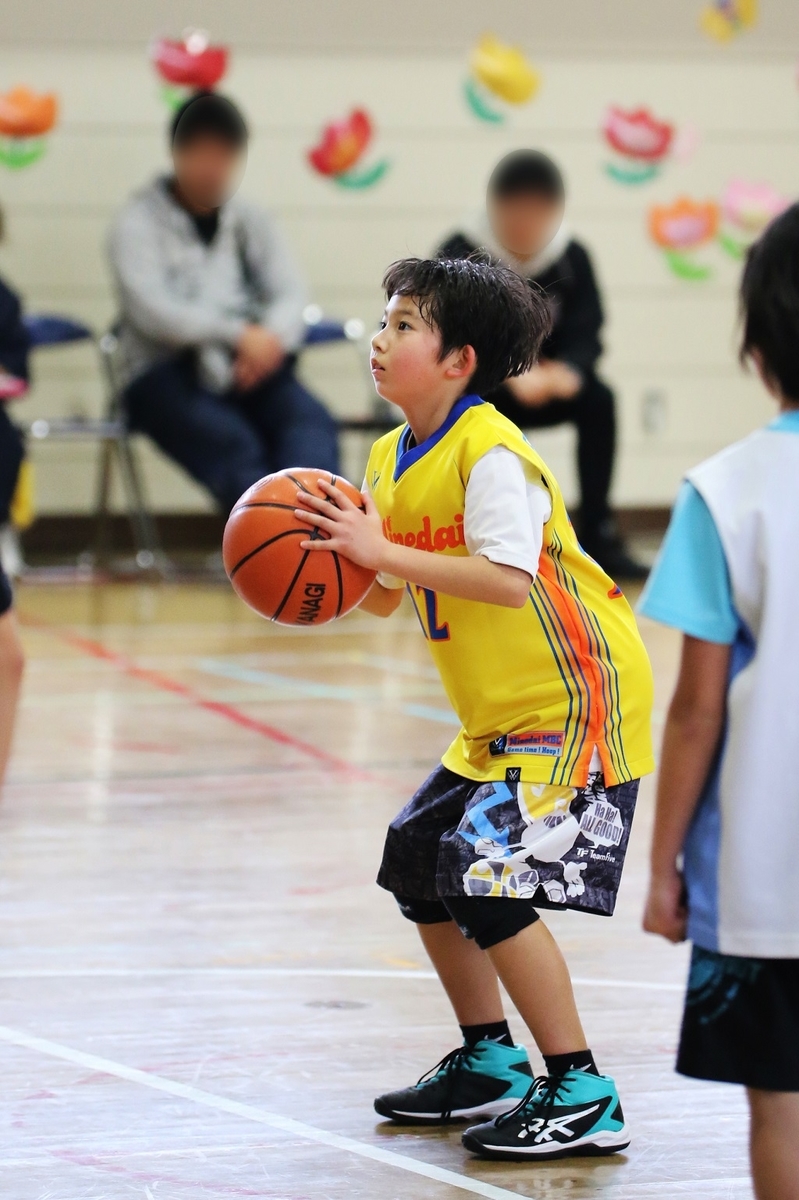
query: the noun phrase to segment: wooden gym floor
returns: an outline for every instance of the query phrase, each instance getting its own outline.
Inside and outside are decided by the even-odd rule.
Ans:
[[[27,585],[17,591],[29,660],[17,746],[0,813],[0,1044],[0,1196],[13,1200],[191,1200],[258,1196],[276,1200],[455,1200],[462,1196],[550,1199],[747,1198],[744,1097],[735,1089],[687,1081],[672,1072],[687,952],[645,936],[639,929],[652,794],[646,782],[617,913],[612,921],[566,914],[551,920],[571,964],[585,1021],[600,1067],[616,1077],[635,1140],[624,1156],[522,1167],[480,1163],[464,1153],[455,1130],[393,1128],[376,1118],[370,1102],[382,1090],[412,1082],[459,1041],[456,1028],[411,927],[373,882],[385,824],[436,761],[455,728],[413,616],[404,610],[390,622],[357,615],[313,633],[272,628],[248,613],[225,586]],[[658,680],[658,732],[676,663],[677,638],[644,623]]]

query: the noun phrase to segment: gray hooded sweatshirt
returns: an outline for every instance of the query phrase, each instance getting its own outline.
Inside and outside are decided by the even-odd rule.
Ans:
[[[120,307],[123,384],[131,382],[149,368],[189,348],[196,351],[200,383],[218,394],[231,388],[234,348],[246,324],[259,323],[277,335],[289,353],[302,343],[305,327],[302,313],[307,301],[304,284],[280,232],[266,212],[235,196],[220,209],[218,230],[210,246],[203,243],[189,214],[173,199],[166,178],[160,178],[132,197],[113,222],[108,249]]]

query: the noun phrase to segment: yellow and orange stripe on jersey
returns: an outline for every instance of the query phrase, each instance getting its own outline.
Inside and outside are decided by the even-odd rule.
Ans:
[[[475,395],[459,399],[443,426],[422,444],[414,445],[407,425],[379,439],[373,446],[365,476],[383,521],[386,537],[434,553],[467,556],[463,526],[466,489],[473,464],[497,444],[507,447],[526,462],[528,478],[549,492],[553,512],[545,527],[539,571],[524,609],[512,609],[458,598],[412,586],[408,589],[445,690],[463,726],[443,757],[443,765],[466,777],[481,781],[503,779],[508,768],[516,768],[524,781],[579,787],[585,785],[594,748],[598,750],[608,786],[640,777],[653,769],[650,724],[652,700],[652,672],[630,607],[616,584],[580,549],[555,478],[515,425]]]

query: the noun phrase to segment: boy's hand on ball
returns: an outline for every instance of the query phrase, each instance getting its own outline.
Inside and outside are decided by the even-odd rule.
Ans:
[[[686,939],[687,910],[685,902],[685,887],[682,874],[675,867],[671,872],[652,875],[644,912],[643,927],[646,932],[657,934],[674,943],[682,942]]]
[[[382,522],[371,495],[367,492],[363,493],[365,511],[354,504],[339,488],[321,479],[318,486],[328,495],[326,500],[305,491],[298,491],[297,498],[300,505],[295,511],[298,518],[322,531],[327,536],[301,542],[301,548],[307,550],[328,550],[338,552],[359,565],[374,570],[380,570],[387,543],[382,530]]]

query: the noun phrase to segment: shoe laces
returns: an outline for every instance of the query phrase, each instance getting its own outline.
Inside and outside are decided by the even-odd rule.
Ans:
[[[447,1054],[417,1081],[417,1087],[432,1080],[441,1075],[447,1086],[447,1100],[451,1101],[458,1078],[461,1072],[476,1055],[476,1048],[464,1044]],[[445,1107],[441,1114],[443,1120],[447,1120],[451,1114],[451,1107]]]
[[[530,1131],[533,1121],[541,1119],[545,1121],[549,1119],[558,1100],[563,1097],[565,1082],[565,1073],[553,1075],[544,1075],[536,1077],[525,1095],[516,1107],[496,1118],[496,1126],[499,1127],[516,1118],[522,1118],[522,1127]]]

